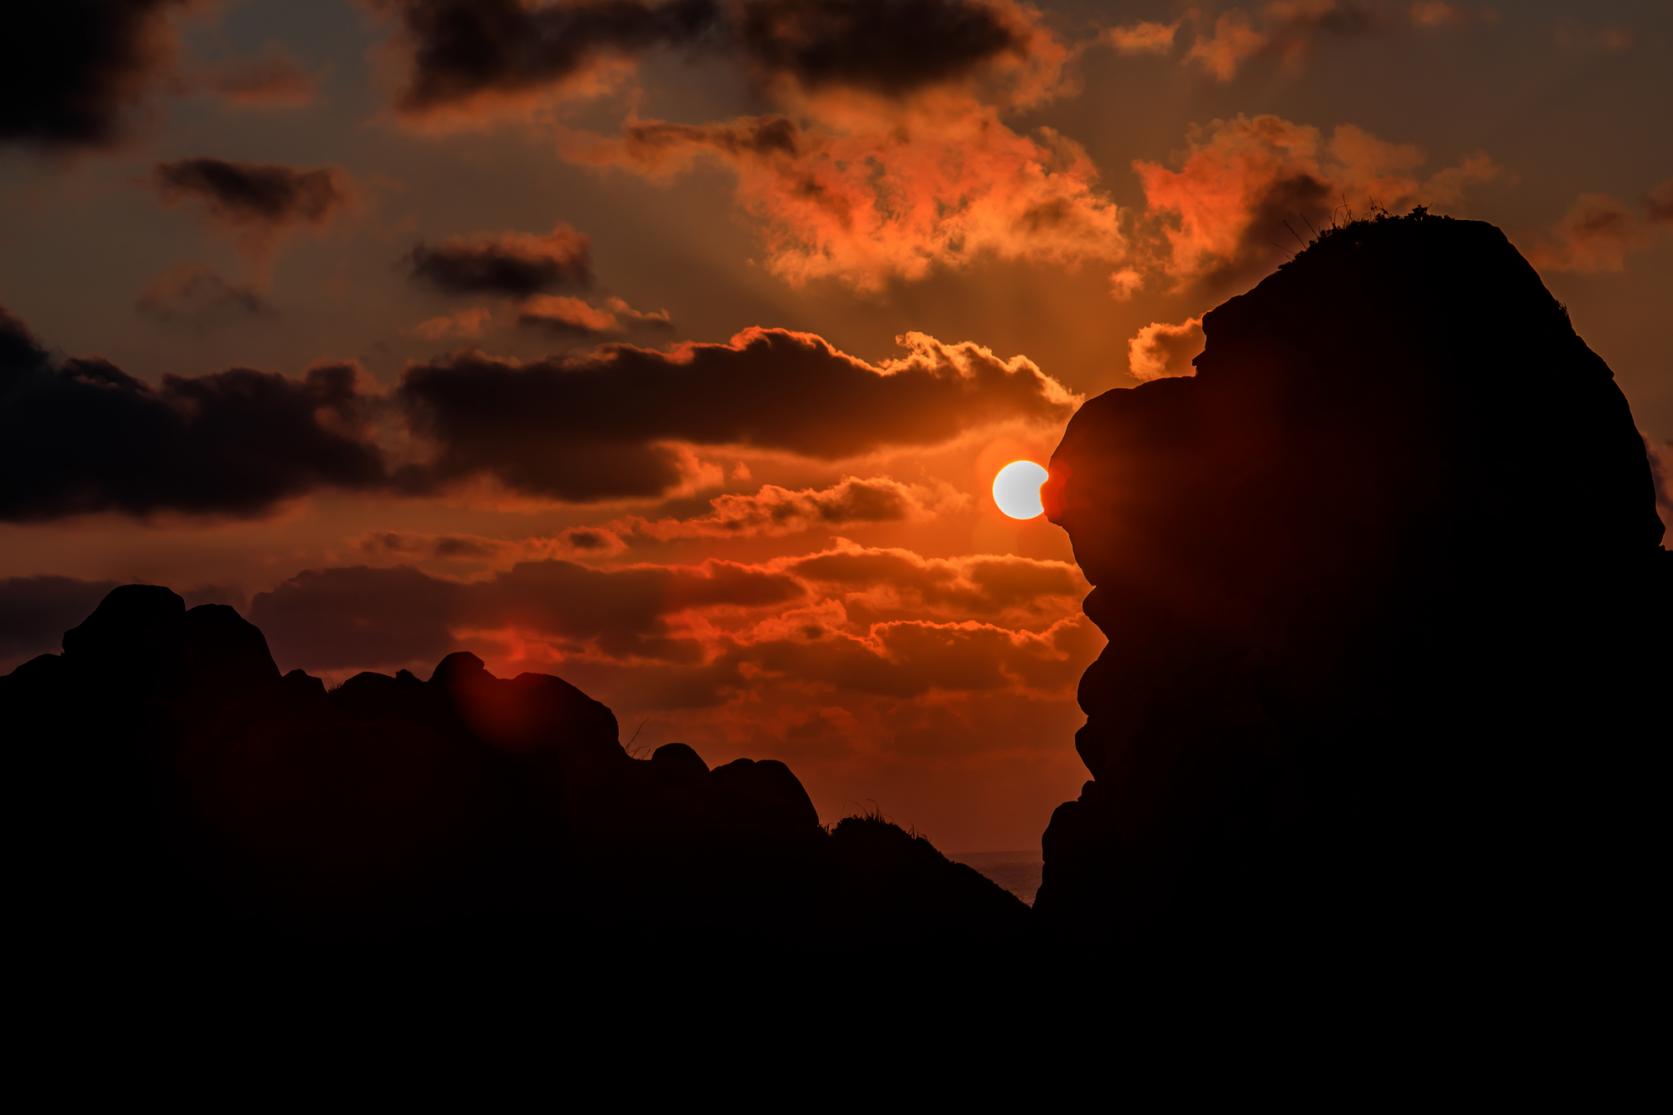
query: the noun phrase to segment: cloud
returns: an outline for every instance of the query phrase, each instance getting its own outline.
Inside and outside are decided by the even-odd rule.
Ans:
[[[1127,55],[1146,54],[1166,54],[1172,51],[1181,22],[1177,20],[1171,23],[1152,21],[1140,21],[1132,24],[1107,28],[1102,35],[1103,41],[1119,53]]]
[[[825,117],[798,122],[784,116],[745,117],[703,125],[632,119],[619,137],[567,134],[559,148],[573,162],[628,170],[655,179],[667,179],[706,158],[734,172],[738,201],[758,222],[766,246],[765,267],[793,285],[831,278],[861,290],[876,290],[892,279],[919,280],[938,267],[955,267],[986,257],[1068,265],[1121,258],[1126,249],[1117,208],[1097,186],[1098,172],[1083,148],[1048,127],[1026,137],[1005,126],[995,108],[961,97],[880,112],[860,104],[845,112],[824,105]]]
[[[208,514],[255,514],[280,501],[321,486],[366,488],[383,482],[383,458],[364,430],[368,399],[359,389],[357,369],[347,365],[315,366],[299,379],[239,368],[194,378],[165,376],[160,387],[146,385],[100,359],[56,359],[44,351],[17,320],[0,311],[0,520],[25,521],[107,510],[139,515],[168,511]]]
[[[1469,185],[1494,178],[1499,170],[1488,156],[1473,153],[1457,165],[1423,176],[1426,155],[1418,146],[1385,141],[1354,125],[1338,125],[1327,139],[1319,129],[1271,115],[1239,116],[1192,130],[1177,169],[1142,160],[1133,165],[1145,192],[1148,216],[1161,222],[1166,248],[1162,268],[1181,285],[1213,290],[1251,279],[1298,251],[1314,231],[1351,212],[1361,215],[1377,205],[1395,212],[1418,204],[1454,204]]]
[[[816,588],[823,599],[838,593],[850,618],[866,622],[927,615],[938,619],[1055,617],[1069,611],[1087,592],[1087,584],[1073,563],[1008,555],[973,555],[933,559],[902,548],[869,548],[841,540],[833,549],[781,561],[771,566],[793,574]]]
[[[1531,261],[1542,270],[1588,273],[1618,272],[1624,269],[1627,252],[1643,242],[1645,229],[1641,228],[1633,211],[1623,202],[1605,194],[1585,194],[1578,198],[1550,232],[1530,253]]]
[[[567,296],[540,295],[530,299],[518,309],[519,324],[540,328],[552,333],[584,337],[596,337],[609,335],[620,332],[620,321],[608,311],[596,308],[583,299]]]
[[[29,4],[27,14],[14,12],[7,29],[8,45],[0,72],[0,143],[11,142],[53,149],[104,145],[120,137],[125,118],[170,57],[174,45],[167,18],[171,10],[186,7],[185,0],[83,0],[77,3]]]
[[[522,104],[544,92],[591,92],[608,83],[607,68],[650,48],[691,43],[711,28],[720,12],[716,0],[597,0],[587,3],[533,5],[520,0],[379,0],[377,6],[396,15],[400,25],[399,45],[404,73],[396,107],[409,118],[459,117],[476,110]]]
[[[1463,5],[1442,0],[1414,0],[1407,9],[1407,18],[1413,26],[1422,29],[1450,28],[1475,24],[1494,24],[1498,18],[1497,12],[1490,8]]]
[[[453,339],[473,339],[479,337],[492,319],[492,311],[486,307],[472,307],[455,313],[435,316],[424,320],[414,327],[415,334],[428,341],[441,341]]]
[[[520,561],[572,558],[596,559],[621,553],[626,544],[607,526],[580,526],[537,537],[508,539],[466,534],[433,534],[399,531],[376,531],[362,536],[353,543],[356,552],[375,564],[402,564],[453,571],[462,575],[497,568],[506,568]]]
[[[1655,488],[1658,513],[1664,524],[1673,527],[1673,441],[1656,441],[1646,436],[1645,442],[1648,461]]]
[[[773,112],[702,122],[674,122],[631,115],[616,136],[560,127],[560,153],[574,163],[623,170],[665,182],[705,160],[721,164],[736,175],[738,203],[758,220],[765,240],[764,266],[793,285],[829,278],[866,291],[987,256],[1064,264],[1117,259],[1125,249],[1118,210],[1097,185],[1097,172],[1083,148],[1047,127],[1022,136],[1001,120],[1001,112],[1034,105],[1061,90],[1067,51],[1033,8],[1007,0],[909,0],[885,4],[830,0],[810,4],[767,0],[734,0],[713,5],[706,24],[690,12],[680,27],[703,27],[680,42],[705,48],[757,80],[756,96]],[[506,71],[504,52],[484,47],[479,58],[484,70]],[[478,14],[451,27],[450,38],[465,38]],[[639,48],[624,46],[609,53],[618,59]],[[628,5],[630,24],[640,19],[639,5]],[[538,18],[526,11],[507,24]]]
[[[495,295],[524,298],[553,288],[583,288],[591,285],[593,277],[589,238],[561,222],[548,234],[504,232],[452,238],[434,246],[421,242],[411,250],[409,277],[443,293],[453,295]]]
[[[790,489],[768,483],[754,493],[727,493],[710,499],[711,512],[687,518],[628,518],[609,525],[612,535],[628,538],[641,537],[662,541],[704,538],[745,538],[790,535],[817,529],[840,529],[858,525],[929,520],[948,508],[961,505],[966,498],[947,487],[909,484],[884,477],[865,478],[847,477],[834,485],[822,488]]]
[[[607,570],[556,560],[520,563],[486,580],[467,582],[436,578],[412,568],[344,567],[306,571],[253,598],[249,617],[265,631],[278,662],[326,670],[401,664],[434,659],[457,646],[464,632],[512,630],[556,640],[564,653],[601,655],[614,660],[695,661],[702,647],[673,628],[671,618],[690,610],[780,607],[802,596],[802,585],[782,574],[716,560],[693,566],[632,566]]]
[[[819,632],[737,644],[727,655],[750,669],[758,686],[765,680],[817,686],[839,692],[912,700],[939,693],[965,694],[1010,689],[1055,688],[1070,685],[1081,661],[1072,651],[1071,630],[1085,625],[1078,617],[1068,617],[1042,632],[1014,629],[973,621],[951,622],[904,620],[873,624],[863,632]]]
[[[946,344],[918,332],[900,337],[907,355],[873,364],[841,352],[816,335],[752,327],[723,344],[683,343],[662,351],[615,344],[593,352],[524,363],[465,352],[408,368],[397,395],[415,431],[430,439],[435,460],[408,479],[421,485],[486,473],[513,489],[565,500],[586,501],[661,495],[679,486],[686,467],[673,443],[746,446],[838,461],[889,448],[943,443],[973,428],[1011,420],[1062,421],[1078,398],[1022,356],[1004,360],[977,344]]]
[[[185,324],[201,329],[214,328],[269,314],[272,308],[253,286],[228,281],[213,270],[204,266],[187,264],[167,270],[151,281],[136,299],[134,310],[159,322]]]
[[[603,691],[620,691],[637,708],[714,707],[745,698],[770,710],[811,690],[895,700],[1004,690],[1065,696],[1098,640],[1073,608],[1087,587],[1072,565],[996,554],[930,560],[905,550],[868,550],[846,543],[833,550],[752,565],[710,560],[699,565],[625,565],[605,569],[563,560],[524,561],[484,578],[456,581],[408,567],[347,566],[306,571],[253,598],[249,616],[264,630],[280,665],[332,671],[428,663],[459,644],[477,648],[487,657],[561,671]],[[366,539],[371,550],[420,551],[434,548],[439,538]],[[891,612],[881,603],[885,594],[914,614]]]
[[[1384,0],[1272,0],[1256,8],[1231,7],[1216,14],[1211,23],[1207,15],[1193,9],[1189,17],[1194,29],[1193,41],[1183,58],[1222,82],[1232,81],[1246,63],[1255,58],[1275,58],[1287,66],[1299,66],[1322,42],[1393,33],[1404,26],[1429,31],[1493,22],[1497,16],[1489,10],[1434,0],[1402,4]]]
[[[555,533],[516,538],[392,531],[375,531],[355,540],[354,549],[377,564],[407,564],[466,572],[507,567],[521,561],[561,558],[597,561],[649,543],[779,537],[873,525],[925,521],[968,503],[968,497],[945,484],[911,484],[884,477],[847,477],[830,487],[793,489],[767,483],[754,493],[727,493],[708,499],[708,512],[684,517],[623,516],[609,521],[565,528]]]
[[[1129,371],[1134,378],[1143,381],[1165,377],[1193,374],[1191,359],[1203,350],[1205,340],[1200,317],[1191,317],[1177,324],[1154,322],[1143,327],[1129,342]]]
[[[1669,179],[1654,187],[1647,195],[1645,201],[1646,217],[1654,225],[1673,225],[1673,179]]]
[[[1266,48],[1269,40],[1265,33],[1256,29],[1245,12],[1235,9],[1218,15],[1212,34],[1206,36],[1198,35],[1187,52],[1186,61],[1194,62],[1223,83],[1235,77],[1243,62]]]
[[[258,55],[205,68],[197,77],[197,87],[231,106],[239,108],[289,108],[304,107],[313,103],[317,94],[315,78],[293,55],[279,48],[270,48]]]
[[[978,428],[1013,422],[1060,422],[1071,413],[1079,398],[1022,356],[1003,359],[973,343],[947,344],[914,332],[900,338],[905,354],[873,364],[841,352],[816,335],[764,328],[747,329],[725,344],[681,343],[660,351],[619,344],[527,363],[467,351],[410,366],[393,397],[370,390],[353,364],[320,365],[296,379],[239,367],[200,377],[165,376],[157,388],[100,359],[54,359],[8,315],[0,319],[0,464],[10,482],[0,487],[0,519],[42,519],[98,511],[254,514],[317,488],[392,488],[415,495],[478,476],[541,498],[583,502],[665,496],[698,482],[719,484],[719,471],[696,456],[695,446],[742,446],[827,461],[946,442]],[[817,493],[777,493],[771,498],[813,509],[887,501],[882,491],[852,486],[825,504]],[[398,467],[388,464],[379,433],[401,449]],[[742,514],[737,504],[715,515]]]
[[[672,320],[666,310],[639,311],[617,296],[607,299],[602,307],[572,296],[536,295],[521,305],[518,311],[518,323],[557,334],[581,337],[599,337],[622,336],[635,328],[644,327],[664,330],[672,328]]]
[[[279,236],[293,228],[323,226],[350,203],[348,176],[336,167],[298,168],[278,164],[246,163],[204,157],[157,163],[153,179],[165,204],[188,203],[201,206],[211,219],[237,232],[242,249],[260,257],[271,250]]]
[[[495,113],[525,108],[542,97],[590,97],[616,87],[643,53],[658,48],[682,48],[731,62],[781,95],[820,94],[834,90],[899,100],[929,90],[985,83],[1015,105],[1032,103],[1056,88],[1067,53],[1033,8],[1008,0],[896,0],[887,4],[859,0],[596,0],[592,3],[535,5],[515,0],[385,0],[380,6],[396,15],[401,29],[395,44],[404,79],[396,106],[406,119],[457,125],[478,124]]]
[[[889,4],[860,0],[745,0],[736,6],[737,38],[750,65],[771,79],[786,80],[809,92],[835,87],[900,99],[925,89],[989,78],[1011,85],[1010,95],[1022,103],[1031,103],[1054,88],[1067,53],[1032,8],[1006,0],[901,0]]]

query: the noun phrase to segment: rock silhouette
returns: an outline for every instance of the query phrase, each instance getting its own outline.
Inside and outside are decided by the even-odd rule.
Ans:
[[[1208,313],[1195,377],[1156,381],[1094,398],[1073,418],[1052,460],[1044,498],[1093,587],[1084,609],[1110,640],[1079,686],[1087,721],[1076,742],[1093,779],[1051,818],[1036,912],[1050,932],[1082,938],[1102,956],[1377,958],[1400,964],[1479,954],[1507,964],[1648,940],[1663,838],[1660,798],[1670,717],[1673,556],[1664,550],[1646,449],[1607,364],[1585,345],[1533,269],[1495,227],[1415,213],[1335,228],[1254,288]]]
[[[622,949],[671,943],[769,951],[902,952],[904,933],[942,949],[1016,942],[1028,927],[1028,907],[977,873],[885,822],[853,818],[825,830],[800,782],[782,762],[742,759],[711,769],[689,745],[666,744],[645,760],[624,751],[610,710],[559,678],[535,674],[500,680],[471,653],[449,654],[428,678],[361,673],[333,690],[298,670],[281,676],[260,631],[224,605],[190,608],[166,587],[120,586],[63,639],[63,654],[34,658],[0,681],[0,712],[7,727],[11,815],[20,835],[19,928],[39,945],[68,955],[227,956],[257,946],[394,950],[468,947],[538,954],[563,946]]]

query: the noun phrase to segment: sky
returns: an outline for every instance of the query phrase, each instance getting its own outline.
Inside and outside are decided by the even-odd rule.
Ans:
[[[1653,453],[1673,463],[1673,146],[1665,138],[1673,9],[1660,2],[1307,0],[1025,4],[1011,0],[621,0],[540,4],[515,0],[88,0],[54,7],[0,49],[0,670],[47,650],[116,582],[168,583],[192,601],[229,601],[265,630],[278,663],[339,681],[362,669],[428,671],[451,648],[475,650],[496,673],[557,672],[614,708],[631,751],[685,740],[713,764],[742,755],[785,759],[828,820],[873,809],[954,851],[1027,848],[1087,775],[1074,751],[1076,681],[1104,641],[1079,611],[1087,586],[1058,527],[1001,516],[988,494],[995,471],[1018,457],[1045,462],[1080,400],[1191,369],[1203,312],[1252,284],[1329,223],[1416,207],[1498,223],[1535,265],[1624,389]]]

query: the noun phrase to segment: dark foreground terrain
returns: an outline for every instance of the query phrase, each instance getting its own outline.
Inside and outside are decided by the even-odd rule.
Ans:
[[[853,818],[824,830],[801,784],[781,762],[741,760],[712,769],[686,745],[668,744],[643,761],[625,753],[612,712],[555,676],[492,677],[471,654],[449,655],[428,678],[361,674],[332,692],[301,671],[280,676],[260,631],[225,606],[188,608],[167,588],[119,587],[50,654],[0,680],[15,864],[13,926],[52,956],[246,956],[253,945],[317,950],[458,948],[509,956],[607,944],[655,957],[717,950],[1030,957],[1107,973],[1231,958],[1367,962],[1631,963],[1659,935],[1673,622],[1673,575],[1644,446],[1613,378],[1516,250],[1494,227],[1416,215],[1336,229],[1251,291],[1208,313],[1197,376],[1106,393],[1080,410],[1052,462],[1046,502],[1095,588],[1085,608],[1111,641],[1082,681],[1079,750],[1094,778],[1051,818],[1036,909],[889,823]]]
[[[1207,314],[1195,375],[1102,394],[1078,411],[1053,459],[1044,500],[1094,587],[1084,609],[1110,640],[1079,686],[1087,721],[1076,744],[1094,778],[1050,820],[1037,912],[1051,928],[1097,947],[1191,956],[1250,950],[1266,956],[1374,960],[1484,957],[1512,965],[1624,960],[1660,933],[1652,880],[1665,873],[1667,751],[1673,732],[1673,555],[1664,550],[1647,450],[1609,368],[1582,340],[1532,268],[1495,227],[1416,214],[1337,228],[1255,287]]]
[[[827,832],[797,778],[780,762],[742,759],[711,770],[691,747],[667,743],[645,760],[627,755],[611,711],[559,678],[533,674],[499,680],[468,652],[447,656],[430,676],[360,674],[333,691],[299,670],[280,676],[259,630],[223,605],[190,608],[168,588],[133,585],[115,589],[86,621],[63,636],[64,653],[36,658],[0,681],[12,759],[13,812],[28,819],[27,919],[55,948],[82,937],[105,949],[117,924],[123,946],[214,953],[260,944],[420,946],[490,943],[495,951],[582,942],[632,948],[666,941],[752,950],[907,950],[1006,943],[1024,932],[1028,907],[972,869],[946,860],[927,842],[878,819],[848,818]]]

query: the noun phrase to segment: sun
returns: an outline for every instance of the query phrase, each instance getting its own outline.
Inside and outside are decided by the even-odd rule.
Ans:
[[[1044,510],[1041,497],[1041,487],[1048,478],[1048,471],[1042,466],[1030,460],[1018,460],[1005,465],[995,476],[992,490],[995,503],[1004,514],[1014,519],[1027,520],[1040,516]]]

